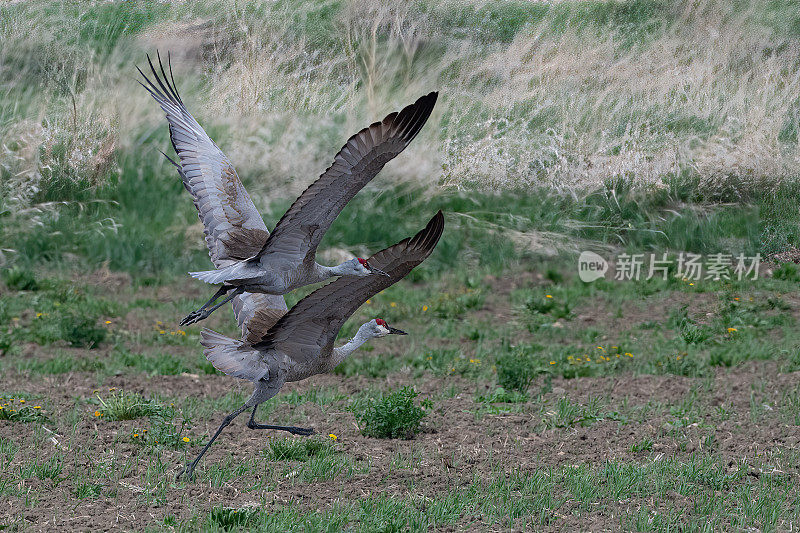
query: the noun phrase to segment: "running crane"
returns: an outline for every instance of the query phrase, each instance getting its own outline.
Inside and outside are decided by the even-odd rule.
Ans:
[[[160,77],[148,55],[148,62],[156,83],[137,68],[147,84],[140,83],[160,105],[168,120],[171,141],[180,161],[173,162],[194,202],[204,227],[205,238],[215,270],[189,273],[193,277],[211,284],[221,284],[217,292],[202,306],[185,317],[180,324],[187,325],[204,319],[221,306],[247,292],[281,296],[296,288],[338,276],[366,277],[387,274],[367,260],[356,258],[330,268],[315,262],[316,250],[325,233],[347,203],[392,159],[402,152],[421,130],[433,110],[439,93],[431,92],[400,111],[392,113],[351,137],[335,157],[332,165],[298,197],[270,234],[227,157],[210,138],[185,107],[178,93],[168,57],[169,79],[158,55]],[[225,295],[225,299],[212,306],[216,300]]]
[[[340,329],[348,318],[367,300],[404,277],[431,254],[443,232],[444,218],[440,210],[429,222],[426,227],[415,235],[377,253],[368,259],[369,263],[385,272],[388,276],[372,276],[356,278],[339,278],[318,289],[299,302],[273,325],[263,329],[263,324],[250,324],[245,317],[246,340],[236,340],[207,329],[202,330],[202,342],[205,355],[214,367],[228,375],[251,381],[254,385],[254,393],[243,405],[225,417],[222,423],[198,456],[177,475],[191,478],[198,463],[225,427],[243,411],[253,408],[247,428],[281,430],[300,435],[311,435],[314,429],[289,426],[280,426],[256,423],[255,417],[258,406],[276,395],[286,382],[299,381],[314,375],[330,372],[362,344],[371,339],[392,334],[406,335],[403,331],[391,327],[383,319],[373,319],[363,324],[352,339],[342,346],[334,349],[334,343]]]

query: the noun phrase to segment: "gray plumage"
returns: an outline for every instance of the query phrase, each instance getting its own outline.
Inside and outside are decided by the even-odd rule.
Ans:
[[[330,268],[315,262],[316,250],[325,233],[347,203],[392,159],[401,153],[422,129],[433,109],[439,93],[431,92],[399,112],[392,113],[351,137],[335,157],[332,165],[302,193],[280,220],[270,235],[230,162],[187,110],[177,91],[171,69],[169,79],[159,58],[160,76],[147,56],[155,82],[139,71],[147,84],[142,83],[166,113],[172,143],[180,161],[179,172],[186,188],[191,194],[205,228],[206,242],[216,270],[189,273],[194,277],[208,283],[222,285],[212,299],[184,319],[180,325],[187,325],[203,319],[224,303],[244,292],[283,295],[296,288],[342,275],[364,277],[382,273],[367,261],[354,259]],[[216,299],[230,292],[234,292],[219,304],[208,308]]]
[[[318,289],[300,301],[270,327],[258,331],[252,320],[249,333],[251,340],[236,340],[207,329],[202,330],[202,341],[207,359],[219,370],[229,375],[254,382],[254,393],[244,405],[226,417],[220,427],[194,461],[177,475],[186,473],[190,476],[201,458],[219,434],[235,417],[248,408],[254,409],[247,427],[255,429],[267,428],[284,430],[295,434],[308,435],[314,431],[306,428],[261,425],[253,422],[257,406],[273,397],[286,382],[301,380],[316,374],[330,372],[356,349],[369,339],[390,334],[405,334],[380,319],[373,319],[363,324],[353,338],[342,346],[335,349],[334,342],[343,324],[366,300],[400,280],[431,254],[443,232],[444,218],[440,210],[422,230],[415,235],[377,253],[367,259],[389,275],[354,278],[341,277]]]

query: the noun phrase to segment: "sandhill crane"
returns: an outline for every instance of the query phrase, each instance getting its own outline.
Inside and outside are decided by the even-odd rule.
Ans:
[[[190,272],[191,276],[211,284],[222,284],[217,292],[202,306],[185,317],[180,324],[187,325],[202,320],[228,301],[245,292],[281,295],[299,287],[342,275],[360,277],[385,274],[360,257],[329,267],[315,262],[316,250],[325,233],[347,203],[392,159],[402,152],[421,130],[433,110],[438,94],[433,92],[421,97],[414,103],[353,135],[335,157],[331,166],[302,193],[280,220],[270,235],[230,162],[188,111],[178,94],[168,57],[170,75],[168,79],[159,55],[160,77],[148,55],[148,61],[156,83],[152,81],[137,67],[146,84],[140,82],[160,105],[168,120],[171,141],[180,161],[180,174],[186,188],[191,194],[205,228],[206,242],[213,239],[231,260],[211,271]],[[221,302],[211,307],[216,300],[227,294]]]
[[[226,416],[207,444],[190,464],[178,473],[178,477],[184,474],[191,478],[199,461],[226,426],[243,411],[253,408],[247,427],[254,429],[270,429],[281,430],[300,435],[311,435],[314,429],[260,424],[255,422],[256,411],[259,405],[276,395],[286,382],[299,381],[316,374],[330,372],[355,350],[369,339],[389,335],[406,333],[390,326],[383,319],[373,319],[363,324],[352,339],[335,349],[334,342],[340,329],[347,319],[368,299],[401,279],[431,254],[444,229],[444,218],[440,210],[429,222],[426,227],[415,235],[377,253],[367,260],[389,275],[355,278],[339,278],[318,289],[299,302],[268,329],[259,332],[255,326],[250,327],[250,338],[261,337],[257,340],[236,340],[207,329],[201,332],[205,355],[214,367],[228,375],[251,381],[255,384],[253,395],[242,406]]]

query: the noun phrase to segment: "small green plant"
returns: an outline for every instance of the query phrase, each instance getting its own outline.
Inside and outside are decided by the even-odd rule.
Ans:
[[[61,338],[65,340],[72,346],[94,348],[106,339],[107,330],[98,326],[94,317],[83,315],[76,313],[67,313],[60,318],[59,326],[61,334]]]
[[[39,285],[33,273],[29,270],[18,267],[13,267],[5,270],[4,269],[2,277],[5,284],[9,289],[17,291],[35,291],[39,289]]]
[[[60,476],[63,469],[63,460],[59,457],[53,457],[43,462],[34,461],[21,468],[19,477],[26,479],[35,477],[41,480],[50,479],[57,483],[64,480]]]
[[[579,426],[589,426],[598,421],[602,420],[600,399],[596,397],[591,398],[586,405],[579,404],[571,402],[569,398],[565,397],[560,397],[554,408],[545,411],[542,420],[544,424],[548,429],[557,428],[563,428]]]
[[[235,509],[219,507],[215,507],[209,512],[208,521],[215,526],[225,530],[237,528],[246,528],[254,523],[260,518],[261,512],[258,508],[249,508]]]
[[[100,496],[103,486],[102,484],[94,483],[88,481],[74,482],[73,492],[74,496],[79,499],[92,498]]]
[[[36,405],[31,401],[25,398],[13,397],[0,397],[0,420],[5,420],[15,422],[49,422],[48,417],[43,413],[40,405]]]
[[[415,404],[414,400],[419,394],[411,387],[404,387],[398,390],[384,394],[380,398],[367,400],[366,405],[355,404],[352,409],[355,414],[362,432],[366,436],[381,438],[401,438],[410,439],[419,429],[421,421],[427,414],[426,409],[432,408],[432,403],[429,399],[423,400],[419,406]]]
[[[306,461],[314,457],[323,457],[331,455],[336,451],[331,443],[313,439],[304,439],[300,440],[287,438],[282,440],[274,440],[270,441],[268,450],[265,450],[264,455],[269,459],[276,461]]]
[[[640,452],[647,452],[652,450],[654,443],[653,441],[647,438],[643,438],[640,442],[635,443],[631,448],[631,451],[635,453]]]
[[[167,414],[168,408],[156,401],[146,399],[134,393],[124,393],[124,390],[104,398],[97,396],[100,406],[94,413],[96,417],[102,417],[107,420],[130,420],[143,417],[152,416],[162,416]]]
[[[531,314],[536,315],[536,314],[549,315],[556,319],[566,319],[571,317],[573,304],[565,299],[557,299],[549,294],[544,295],[538,295],[530,298],[526,304],[526,308]]]
[[[696,324],[688,315],[687,307],[684,306],[679,309],[675,310],[671,315],[668,323],[670,327],[674,329],[687,344],[702,344],[709,340],[712,336],[712,332],[707,326]]]
[[[796,282],[800,281],[800,268],[797,264],[793,263],[784,263],[778,268],[773,272],[773,278],[778,279],[789,281]]]
[[[536,345],[517,347],[498,356],[496,360],[497,376],[498,385],[506,390],[526,392],[537,375],[546,371],[541,362],[534,354],[542,347]]]

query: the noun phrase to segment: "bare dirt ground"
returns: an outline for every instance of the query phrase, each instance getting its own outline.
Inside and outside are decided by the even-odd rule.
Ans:
[[[186,373],[172,376],[121,373],[100,379],[92,371],[33,376],[6,365],[0,379],[0,390],[39,398],[52,423],[0,421],[0,436],[19,448],[6,472],[60,454],[64,468],[55,480],[32,477],[22,480],[0,511],[0,523],[14,523],[28,530],[137,530],[174,516],[180,523],[219,505],[230,509],[261,505],[267,512],[290,505],[299,510],[324,511],[342,503],[382,494],[391,498],[434,499],[483,479],[487,484],[500,475],[589,465],[595,467],[610,461],[641,463],[711,454],[735,471],[744,460],[755,479],[766,471],[796,478],[799,470],[791,460],[800,443],[800,430],[780,407],[782,397],[797,386],[798,372],[785,373],[775,361],[759,361],[728,368],[715,368],[712,375],[697,379],[674,375],[622,375],[566,379],[556,376],[539,397],[522,404],[506,404],[494,409],[476,400],[493,389],[493,383],[458,376],[420,376],[407,368],[382,378],[325,375],[286,385],[284,392],[336,391],[346,398],[370,389],[386,389],[412,384],[422,397],[434,398],[434,408],[423,422],[423,431],[410,440],[385,440],[362,436],[346,399],[325,404],[277,402],[272,413],[258,417],[273,422],[315,427],[319,439],[335,433],[335,447],[347,468],[309,480],[301,476],[301,465],[266,460],[262,455],[270,440],[286,438],[282,433],[247,430],[245,414],[229,426],[201,463],[197,481],[175,482],[173,477],[220,423],[225,411],[193,421],[191,447],[161,449],[158,472],[153,469],[153,449],[133,442],[129,435],[146,425],[141,420],[107,421],[92,415],[96,405],[88,401],[112,389],[174,399],[179,409],[183,400],[219,398],[231,392],[249,393],[249,383],[220,375]],[[619,530],[619,514],[634,505],[628,500],[608,502],[598,511],[587,510],[567,493],[560,506],[551,510],[554,521],[538,530]],[[497,280],[488,280],[496,288],[475,316],[515,316],[508,297],[514,285],[499,288]],[[609,331],[626,329],[635,320],[663,318],[663,309],[632,307],[628,319],[599,316],[591,321]],[[98,468],[109,472],[97,498],[76,497],[75,483],[63,482],[75,474],[96,472]],[[466,516],[456,525],[441,526],[440,531],[507,530],[505,526],[481,514]],[[557,411],[564,398],[573,406],[598,405],[592,415],[558,424]],[[126,329],[151,328],[151,318],[133,309],[123,321]],[[666,500],[649,502],[657,507],[692,508],[692,500],[675,492]],[[30,344],[22,351],[25,357],[40,360],[52,358],[56,349]],[[110,349],[88,350],[60,347],[73,357],[109,357]],[[708,310],[711,296],[683,299],[699,313]],[[236,472],[216,477],[202,474],[217,466]],[[376,347],[369,357],[392,357],[386,345]],[[189,353],[196,347],[170,346],[164,352]],[[514,281],[521,286],[538,283],[534,278]],[[636,446],[651,442],[643,451]]]

